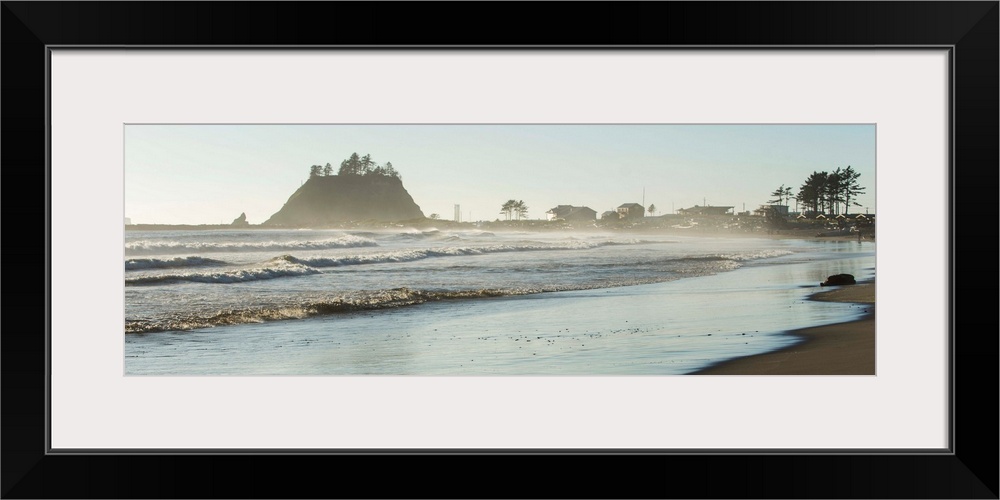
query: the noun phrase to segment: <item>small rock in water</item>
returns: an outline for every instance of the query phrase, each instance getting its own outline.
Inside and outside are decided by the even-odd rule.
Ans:
[[[857,284],[854,276],[850,274],[839,274],[829,276],[826,281],[821,283],[820,286],[829,286],[850,285]]]

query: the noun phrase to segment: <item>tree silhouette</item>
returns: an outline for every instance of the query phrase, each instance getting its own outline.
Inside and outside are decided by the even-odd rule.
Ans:
[[[779,214],[778,209],[774,206],[769,206],[764,209],[765,222],[768,228],[769,234],[773,230],[782,229],[787,227],[787,220]]]
[[[371,155],[367,154],[360,159],[360,171],[361,175],[369,175],[373,169],[374,163],[371,159]]]
[[[843,202],[842,191],[842,181],[841,176],[842,172],[839,167],[833,172],[828,174],[823,191],[826,198],[826,206],[834,215],[839,213],[839,204]]]
[[[320,175],[322,171],[322,167],[319,165],[312,165],[310,168],[310,177],[316,177]]]
[[[768,203],[773,204],[782,204],[786,191],[784,184],[783,184],[769,195],[776,197],[776,199],[769,200]]]
[[[844,215],[848,213],[849,208],[852,204],[851,200],[856,198],[859,195],[865,193],[865,187],[860,186],[858,180],[861,174],[856,172],[850,165],[841,172],[841,180],[843,199],[845,203]],[[862,206],[855,201],[852,205],[856,206]]]
[[[348,173],[352,175],[361,175],[361,162],[360,158],[355,151],[347,160],[348,169]]]
[[[528,208],[523,201],[524,200],[520,200],[514,204],[514,209],[517,215],[517,220],[521,220],[523,216],[525,219],[527,216],[527,212]]]
[[[651,204],[648,208],[648,211],[651,217],[652,216],[655,214],[656,210],[655,204]]]
[[[822,213],[822,203],[824,200],[824,187],[827,181],[828,176],[827,172],[818,172],[814,171],[806,180],[800,188],[796,199],[800,202],[807,208],[811,207],[814,212],[818,213]]]
[[[385,175],[396,178],[401,180],[401,176],[399,174],[394,168],[390,162],[386,162],[385,167]]]
[[[505,215],[507,221],[511,220],[512,216],[517,204],[516,200],[510,199],[502,205],[500,213]]]
[[[385,166],[378,165],[372,158],[370,154],[361,157],[355,152],[347,159],[343,160],[340,164],[337,175],[346,176],[356,175],[357,176],[384,176],[393,177],[401,180],[401,176],[394,168],[390,162],[386,162]],[[332,175],[332,166],[329,163],[322,171],[324,175]]]
[[[828,213],[836,214],[840,212],[840,205],[844,203],[844,215],[848,213],[850,206],[862,206],[856,202],[852,202],[857,196],[864,193],[866,188],[857,183],[861,174],[849,166],[843,169],[838,168],[831,172],[813,172],[801,186],[795,199],[803,204],[804,208],[811,209],[817,213]]]

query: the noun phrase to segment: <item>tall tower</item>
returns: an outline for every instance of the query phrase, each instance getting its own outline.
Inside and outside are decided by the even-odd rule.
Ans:
[[[461,212],[460,205],[455,203],[454,208],[454,221],[457,222],[461,222]]]

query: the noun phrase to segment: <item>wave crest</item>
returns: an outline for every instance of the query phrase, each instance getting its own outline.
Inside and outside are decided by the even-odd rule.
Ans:
[[[140,240],[126,243],[125,248],[127,253],[149,254],[166,253],[217,252],[260,251],[304,250],[320,250],[327,249],[378,246],[374,239],[352,235],[344,235],[339,237],[322,240],[288,241],[284,242],[276,241],[250,242],[195,242],[148,240]]]
[[[125,286],[159,285],[186,282],[209,283],[236,283],[271,279],[294,276],[301,276],[320,273],[318,270],[306,266],[294,264],[248,268],[216,272],[198,272],[137,277],[125,279]]]
[[[179,257],[172,259],[129,259],[125,261],[125,270],[161,269],[172,268],[214,266],[225,265],[226,263],[218,260],[195,256],[188,257]]]
[[[315,316],[398,308],[435,301],[500,297],[538,293],[549,290],[524,288],[512,289],[488,289],[449,291],[418,290],[406,288],[355,292],[337,297],[296,305],[271,306],[229,309],[206,315],[176,315],[158,320],[144,319],[125,320],[125,333],[147,333],[163,331],[181,331],[212,327],[292,319],[300,319]]]
[[[301,258],[290,255],[286,255],[278,258],[289,262],[314,267],[336,267],[354,265],[408,262],[431,258],[467,256],[514,252],[546,251],[559,250],[585,250],[604,246],[641,244],[647,242],[640,240],[627,240],[623,241],[585,242],[572,242],[553,244],[531,243],[460,247],[446,247],[426,249],[405,250],[392,252],[356,255],[332,258],[321,257]]]

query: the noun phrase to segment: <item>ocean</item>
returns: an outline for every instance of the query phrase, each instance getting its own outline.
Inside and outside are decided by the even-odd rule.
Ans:
[[[386,230],[258,230],[125,231],[124,367],[126,375],[311,375],[530,376],[682,375],[727,359],[771,351],[799,341],[789,330],[858,319],[865,310],[854,305],[807,300],[828,275],[848,273],[861,280],[875,277],[875,242],[857,241],[602,232],[534,232],[397,228]]]

